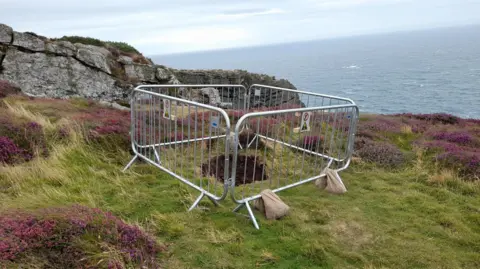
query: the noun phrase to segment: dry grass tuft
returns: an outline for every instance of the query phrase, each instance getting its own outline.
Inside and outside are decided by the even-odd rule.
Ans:
[[[205,230],[205,234],[208,241],[209,242],[213,244],[217,244],[220,245],[230,243],[241,243],[244,239],[244,238],[241,232],[235,228],[234,227],[228,228],[225,230],[221,230],[215,229],[210,227]]]
[[[55,129],[55,125],[51,123],[51,121],[46,117],[38,113],[33,113],[28,110],[27,110],[21,105],[15,105],[17,104],[12,105],[6,101],[4,99],[3,103],[4,102],[8,110],[9,111],[14,115],[20,118],[25,118],[33,122],[35,122],[39,124],[44,128],[47,130],[51,130]]]
[[[400,130],[402,134],[411,134],[413,133],[412,128],[412,126],[408,125],[403,125]]]
[[[262,250],[260,257],[260,260],[256,262],[256,266],[259,267],[268,265],[272,265],[276,264],[279,259],[280,258],[274,255],[274,254],[267,250]]]
[[[356,250],[367,245],[372,243],[373,235],[363,226],[359,223],[354,221],[345,222],[347,221],[334,221],[328,225],[328,229],[334,239],[349,247],[353,250]]]
[[[429,175],[427,182],[432,183],[444,184],[446,181],[457,180],[458,180],[458,178],[454,171],[446,169],[444,169],[440,171],[440,172]]]

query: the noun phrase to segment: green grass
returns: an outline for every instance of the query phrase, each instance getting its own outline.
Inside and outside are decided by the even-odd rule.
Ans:
[[[393,173],[362,164],[355,164],[342,175],[348,189],[346,194],[339,196],[330,195],[315,188],[312,183],[281,193],[281,197],[291,208],[290,216],[278,221],[267,221],[256,212],[262,230],[256,231],[247,218],[229,212],[235,205],[228,200],[217,209],[206,200],[200,204],[204,210],[185,211],[199,194],[152,166],[137,163],[126,174],[119,171],[129,159],[129,154],[123,151],[106,152],[78,141],[68,146],[60,146],[49,160],[38,160],[21,166],[3,168],[0,177],[0,208],[36,208],[77,203],[109,210],[130,222],[138,223],[155,234],[161,242],[169,243],[169,253],[163,257],[166,268],[408,268],[478,268],[480,264],[480,193],[478,184],[462,182],[454,179],[448,179],[443,183],[429,183],[429,176],[412,168]]]
[[[80,43],[86,45],[92,45],[102,47],[104,47],[108,45],[117,49],[123,52],[128,53],[140,54],[139,51],[132,46],[127,43],[123,42],[109,41],[104,41],[94,38],[78,36],[64,36],[56,40],[64,41],[68,41],[72,43]]]
[[[72,135],[69,143],[53,145],[51,156],[13,167],[0,167],[0,212],[14,208],[40,208],[78,203],[111,211],[128,222],[137,223],[157,237],[159,241],[168,245],[168,252],[158,257],[166,268],[480,268],[480,184],[476,182],[464,182],[447,170],[433,169],[418,156],[408,167],[393,171],[356,161],[341,175],[349,192],[342,195],[332,195],[318,189],[311,183],[278,194],[291,207],[290,215],[281,220],[269,221],[255,211],[261,230],[256,230],[245,216],[230,212],[235,205],[228,198],[216,208],[206,199],[192,212],[186,211],[199,194],[195,191],[154,167],[138,161],[125,174],[120,171],[132,156],[125,150],[92,143],[88,144],[79,136]],[[408,139],[407,135],[398,139]]]

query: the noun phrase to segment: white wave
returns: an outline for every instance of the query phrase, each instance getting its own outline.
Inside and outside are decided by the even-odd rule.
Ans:
[[[351,66],[347,66],[341,67],[344,69],[360,69],[360,67],[356,65],[349,65]]]

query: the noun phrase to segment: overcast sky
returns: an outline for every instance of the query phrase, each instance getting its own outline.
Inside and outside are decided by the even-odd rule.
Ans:
[[[58,0],[0,0],[0,23],[8,24],[18,31],[31,31],[50,37],[59,37],[65,35],[78,35],[94,37],[104,40],[125,41],[135,46],[145,54],[150,55],[269,44],[384,32],[473,24],[480,24],[480,0],[283,0],[173,0],[169,1],[149,0],[84,0],[80,1]]]

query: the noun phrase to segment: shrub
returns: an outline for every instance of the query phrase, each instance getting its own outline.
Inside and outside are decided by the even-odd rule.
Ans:
[[[194,112],[190,114],[187,118],[191,119],[192,121],[196,121],[199,125],[201,124],[210,122],[210,117],[216,114],[208,111],[203,111],[205,112],[200,112],[196,113]]]
[[[225,123],[224,117],[220,114],[216,112],[206,111],[202,111],[204,112],[200,112],[196,113],[194,112],[184,118],[180,118],[176,119],[177,125],[177,126],[181,126],[188,127],[189,122],[190,124],[190,128],[195,128],[195,124],[196,122],[198,131],[202,130],[202,124],[204,125],[203,127],[205,131],[208,131],[211,125],[210,125],[212,117],[219,117],[220,122],[218,123],[221,125]]]
[[[135,55],[131,55],[131,57],[133,61],[133,62],[141,64],[152,64],[151,62],[142,55],[140,54],[133,54]]]
[[[458,169],[459,174],[465,178],[473,180],[480,180],[480,152],[474,152],[463,150],[459,150],[457,151],[448,151],[441,154],[436,157],[438,161],[439,161],[445,166]]]
[[[70,135],[70,130],[68,128],[64,127],[59,127],[61,128],[57,129],[57,134],[61,141],[62,140],[68,138]]]
[[[140,54],[140,52],[132,46],[124,42],[107,41],[105,43],[119,50],[127,53],[131,53]]]
[[[383,166],[390,167],[398,167],[405,163],[405,157],[403,153],[394,145],[384,142],[379,142],[368,140],[366,140],[359,150],[358,149],[357,153],[363,160],[375,163]]]
[[[138,57],[143,59],[134,59],[134,62],[143,63],[147,64],[151,62],[149,62],[141,55],[139,51],[132,46],[124,42],[108,41],[103,41],[95,38],[76,36],[64,36],[55,40],[67,41],[73,43],[80,43],[86,45],[90,45],[108,48],[107,49],[111,52],[113,56],[117,57],[121,55],[126,55],[133,58]]]
[[[248,123],[250,128],[254,130],[257,133],[264,135],[270,135],[275,134],[276,128],[279,124],[279,120],[274,118],[252,118]]]
[[[38,150],[42,157],[47,157],[49,155],[47,141],[45,136],[44,131],[41,125],[35,122],[30,122],[26,124],[25,131],[25,138],[29,143],[30,144],[29,149],[33,156],[36,150]]]
[[[12,164],[16,163],[19,159],[24,159],[24,154],[22,150],[16,146],[14,142],[9,138],[8,137],[0,136],[0,163],[7,164]]]
[[[17,159],[18,162],[22,160],[25,161],[31,160],[35,155],[37,153],[44,157],[48,156],[48,147],[45,135],[42,126],[35,122],[30,122],[14,117],[8,113],[2,113],[0,116],[0,135],[11,139],[14,143],[22,152],[22,158]]]
[[[138,267],[157,268],[156,255],[164,250],[153,238],[142,231],[139,227],[127,224],[110,213],[97,209],[77,205],[70,207],[43,209],[31,212],[11,211],[0,215],[0,261],[5,261],[22,264],[22,259],[36,257],[44,260],[48,268],[90,268],[107,267],[116,264],[119,269],[133,266]],[[90,255],[99,253],[110,254],[97,257]],[[93,249],[96,253],[91,253]]]
[[[231,121],[232,122],[237,120],[241,117],[245,115],[247,113],[243,110],[228,110],[227,113]]]
[[[413,133],[423,133],[429,129],[430,127],[431,129],[431,124],[428,122],[421,120],[417,119],[413,119],[403,118],[402,120],[409,126],[411,126],[411,129]]]
[[[197,118],[198,121],[195,121],[195,118],[191,118],[189,115],[189,117],[183,118],[178,118],[175,120],[177,127],[182,128],[186,128],[190,126],[190,129],[195,129],[196,126],[197,130],[202,128],[201,124],[203,119],[203,117],[201,121],[200,118]],[[166,119],[162,117],[158,122],[162,128],[169,128],[172,124],[168,122],[173,122],[170,120]],[[208,129],[208,125],[207,125],[203,128]],[[171,127],[173,129],[174,127],[175,126]]]
[[[391,119],[378,116],[378,117],[371,118],[370,120],[360,122],[358,129],[360,134],[363,132],[370,133],[368,132],[381,133],[399,133],[401,132],[401,128],[404,124],[396,120]]]
[[[431,135],[432,138],[436,140],[442,140],[450,142],[461,145],[471,145],[476,144],[476,140],[475,139],[472,135],[467,132],[463,131],[451,132],[445,131],[441,131],[443,132],[436,132]]]
[[[356,138],[355,136],[354,146],[354,150],[357,151],[361,149],[367,144],[369,144],[372,140],[370,138],[361,136],[357,136]]]
[[[255,107],[253,110],[258,112],[265,111],[280,110],[293,109],[302,108],[303,106],[299,104],[284,103],[286,104],[282,104],[275,106],[268,106],[268,103],[265,107],[265,105]]]
[[[10,95],[17,94],[21,92],[21,89],[13,85],[9,82],[5,80],[0,80],[0,98],[3,98]]]
[[[454,143],[453,143],[446,141],[440,141],[436,140],[434,141],[424,141],[416,142],[416,144],[425,149],[434,151],[438,150],[445,151],[458,151],[462,149],[462,147]]]
[[[430,122],[430,123],[435,124],[439,123],[442,124],[456,124],[460,122],[462,120],[458,117],[454,116],[450,114],[444,113],[424,114],[419,114],[406,113],[402,114],[396,114],[396,116],[401,116],[401,117],[417,119]]]
[[[58,39],[58,40],[71,42],[72,43],[79,43],[87,45],[101,46],[101,47],[105,46],[105,43],[102,41],[98,39],[88,37],[74,36],[64,36]]]
[[[323,137],[317,136],[304,136],[304,137],[300,139],[297,143],[298,146],[305,149],[312,151],[322,150],[323,148],[323,144],[324,140]]]
[[[163,137],[163,142],[173,142],[180,141],[184,140],[189,139],[187,135],[182,132],[171,132],[173,133],[169,133],[167,136]]]
[[[128,148],[130,144],[130,137],[129,133],[130,129],[130,112],[112,109],[93,107],[93,108],[75,116],[74,119],[82,123],[86,130],[87,136],[92,142],[100,143],[106,145],[123,148]]]

